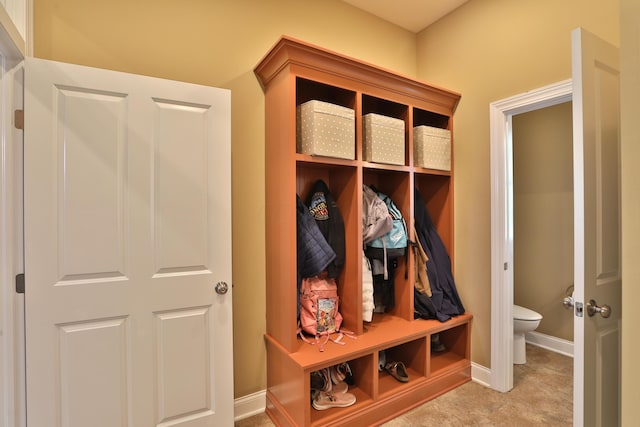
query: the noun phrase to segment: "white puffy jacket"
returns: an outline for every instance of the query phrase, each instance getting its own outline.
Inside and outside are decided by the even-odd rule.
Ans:
[[[363,315],[363,321],[367,322],[371,322],[375,306],[374,304],[373,279],[372,271],[370,263],[363,250],[362,261],[362,293]]]

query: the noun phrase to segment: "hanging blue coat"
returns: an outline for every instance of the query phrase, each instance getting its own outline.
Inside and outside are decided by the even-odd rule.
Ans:
[[[316,276],[325,270],[330,263],[335,259],[336,255],[321,232],[314,218],[307,207],[296,194],[297,214],[297,259],[298,275],[303,278]]]
[[[336,202],[333,198],[326,183],[322,180],[317,180],[310,191],[306,203],[322,234],[335,253],[335,257],[331,263],[327,266],[327,273],[329,278],[337,278],[344,264],[345,258],[345,230],[343,218]]]
[[[414,211],[416,232],[419,240],[428,257],[426,267],[432,294],[431,301],[435,310],[435,317],[441,321],[446,321],[451,317],[466,312],[457,291],[451,268],[451,262],[445,246],[440,237],[430,217],[425,203],[416,187],[415,192],[415,206]]]

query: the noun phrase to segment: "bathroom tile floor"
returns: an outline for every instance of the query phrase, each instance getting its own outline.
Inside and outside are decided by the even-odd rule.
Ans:
[[[572,426],[573,359],[538,347],[527,344],[527,365],[514,365],[514,388],[508,393],[497,392],[474,382],[467,383],[412,410],[382,425],[386,427],[417,427],[436,426],[440,427],[457,426],[523,426]],[[234,423],[236,427],[265,427],[274,425],[264,413]]]

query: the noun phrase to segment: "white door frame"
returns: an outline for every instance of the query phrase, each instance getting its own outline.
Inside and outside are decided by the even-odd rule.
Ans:
[[[23,272],[22,249],[22,182],[21,131],[16,130],[13,125],[13,111],[22,105],[22,86],[21,71],[17,67],[26,55],[31,55],[33,51],[33,0],[3,2],[0,6],[0,426],[25,427],[26,403],[24,397],[25,381],[24,346],[24,295],[15,293],[15,275]]]
[[[16,49],[6,49],[7,40],[0,30],[0,400],[0,425],[4,426],[21,427],[25,426],[26,403],[24,398],[25,384],[24,339],[24,295],[15,293],[15,276],[24,272],[22,251],[22,131],[14,129],[13,120],[14,109],[21,109],[22,101],[22,73],[20,64],[22,57],[14,56]]]
[[[491,192],[491,248],[492,253],[491,272],[491,388],[505,393],[513,388],[513,279],[513,199],[512,116],[572,101],[572,80],[568,79],[551,85],[491,103],[490,108]]]

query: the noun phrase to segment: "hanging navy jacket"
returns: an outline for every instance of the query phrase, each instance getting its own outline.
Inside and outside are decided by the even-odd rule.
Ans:
[[[296,194],[297,222],[297,262],[298,276],[301,278],[312,277],[317,275],[324,271],[327,267],[335,258],[335,253],[326,240],[320,230],[314,218],[310,213],[307,207]]]
[[[435,310],[435,317],[441,321],[446,321],[451,317],[466,312],[457,291],[451,268],[451,262],[445,246],[440,237],[430,217],[425,204],[417,188],[415,188],[415,206],[414,211],[416,231],[421,244],[426,253],[428,258],[426,266],[432,293],[431,301]]]
[[[311,214],[314,218],[322,234],[335,253],[335,257],[331,263],[327,266],[327,273],[329,278],[337,278],[343,266],[345,259],[345,230],[343,218],[337,204],[330,193],[327,184],[322,180],[317,180],[313,186],[307,199],[307,205]]]

